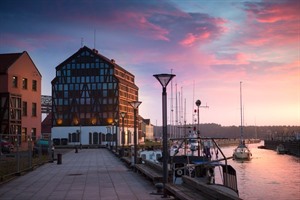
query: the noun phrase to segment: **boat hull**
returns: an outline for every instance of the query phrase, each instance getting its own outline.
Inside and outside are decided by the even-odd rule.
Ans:
[[[242,145],[239,146],[234,150],[233,155],[233,159],[238,160],[250,160],[252,156],[251,152],[250,151],[246,146]]]

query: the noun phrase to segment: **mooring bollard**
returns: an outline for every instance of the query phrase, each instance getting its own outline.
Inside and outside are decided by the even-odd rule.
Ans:
[[[156,183],[155,186],[157,190],[157,192],[156,190],[157,194],[162,194],[163,193],[163,189],[164,189],[163,183]]]
[[[62,164],[62,154],[57,154],[57,162],[58,166],[60,164]]]

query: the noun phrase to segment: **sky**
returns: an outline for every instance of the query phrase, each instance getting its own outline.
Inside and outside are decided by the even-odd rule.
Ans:
[[[200,123],[215,123],[223,126],[240,125],[241,109],[244,125],[270,126],[277,125],[300,125],[300,0],[163,0],[75,0],[0,0],[0,53],[14,53],[27,51],[42,75],[42,95],[51,95],[51,82],[55,75],[55,67],[77,51],[84,45],[92,49],[97,49],[99,53],[110,59],[114,59],[118,65],[135,75],[135,82],[139,89],[139,99],[142,103],[139,108],[139,114],[155,125],[162,125],[162,87],[152,75],[163,73],[171,73],[177,75],[167,87],[168,124],[193,123],[198,120],[195,114],[196,100],[200,99],[199,118]],[[240,104],[240,96],[242,96],[242,110]],[[240,81],[242,86],[242,93],[240,93]]]

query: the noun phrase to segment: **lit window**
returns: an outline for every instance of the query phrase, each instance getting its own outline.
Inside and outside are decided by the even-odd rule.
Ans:
[[[22,80],[22,87],[23,89],[27,89],[27,80],[28,79],[24,78]]]
[[[17,76],[13,76],[13,78],[12,83],[14,88],[17,88],[18,86],[18,77]]]

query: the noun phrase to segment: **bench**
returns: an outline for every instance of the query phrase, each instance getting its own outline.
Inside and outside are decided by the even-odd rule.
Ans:
[[[140,173],[144,175],[148,178],[154,182],[152,183],[158,183],[163,181],[163,176],[162,172],[160,172],[154,169],[150,166],[145,164],[135,164],[134,166],[136,170]]]
[[[131,165],[131,158],[129,157],[121,157],[120,159],[128,166],[126,167],[130,167]]]
[[[175,197],[175,199],[186,200],[208,200],[208,198],[206,198],[204,194],[202,194],[200,190],[195,189],[187,184],[184,183],[180,185],[169,183],[168,182],[165,186],[168,194]]]
[[[212,184],[214,185],[210,185],[203,181],[187,176],[183,175],[182,178],[183,183],[179,185],[174,184],[170,183],[166,184],[166,189],[168,193],[178,199],[193,200],[200,199],[198,200],[212,199],[233,200],[240,200],[240,198],[233,194],[229,194],[229,193],[224,191],[217,186],[219,185]],[[224,190],[224,187],[220,187],[223,188]]]

